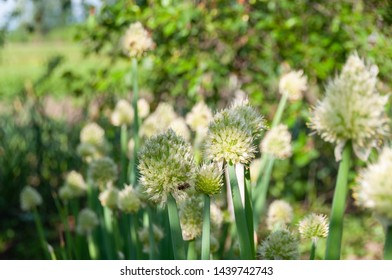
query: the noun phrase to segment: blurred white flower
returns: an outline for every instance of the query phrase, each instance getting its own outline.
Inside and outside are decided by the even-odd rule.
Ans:
[[[127,100],[122,99],[117,102],[116,106],[111,115],[111,123],[115,126],[128,125],[132,123],[134,119],[134,111],[131,105]]]
[[[83,127],[80,133],[80,139],[81,143],[87,143],[95,146],[99,146],[103,145],[105,139],[104,138],[105,131],[97,124],[93,122],[88,124]]]
[[[184,118],[180,117],[179,117],[174,120],[173,120],[169,126],[177,135],[181,136],[187,141],[191,140],[190,139],[190,132]]]
[[[211,110],[208,107],[203,101],[199,101],[186,116],[186,122],[194,132],[206,133],[209,124],[212,120],[213,118]]]
[[[143,99],[139,99],[137,103],[138,112],[138,116],[142,119],[146,118],[150,112],[150,106],[146,99],[141,98]]]
[[[99,224],[98,218],[95,212],[88,208],[85,208],[79,213],[77,221],[77,226],[76,230],[79,234],[83,234],[87,235],[91,233],[94,228]]]
[[[267,132],[261,143],[260,148],[261,151],[274,157],[280,159],[285,159],[291,156],[292,152],[291,141],[291,135],[286,125],[280,124]]]
[[[42,204],[42,198],[38,191],[30,186],[25,186],[22,190],[20,194],[20,203],[21,209],[25,211],[29,211]]]
[[[140,22],[136,22],[131,24],[127,30],[122,40],[122,47],[125,54],[131,57],[139,57],[145,53],[145,52],[154,48],[154,43],[149,34],[144,28]]]
[[[300,234],[303,239],[311,239],[313,243],[315,243],[321,238],[326,238],[328,235],[329,228],[328,221],[327,217],[325,215],[321,215],[312,213],[311,214],[302,219],[299,223],[298,228]]]
[[[301,99],[303,95],[303,92],[306,91],[307,87],[307,77],[303,75],[303,70],[298,70],[300,71],[292,71],[282,76],[279,82],[279,91],[283,96],[283,94],[287,94],[288,99],[291,101],[295,101]]]
[[[267,221],[266,221],[268,229],[272,231],[275,230],[285,228],[285,226],[291,223],[293,219],[293,210],[289,203],[285,201],[281,200],[274,200],[270,205],[268,211],[267,217]]]

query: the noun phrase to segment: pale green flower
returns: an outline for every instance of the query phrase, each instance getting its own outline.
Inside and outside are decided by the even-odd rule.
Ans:
[[[318,133],[324,141],[335,144],[335,156],[337,160],[341,160],[342,149],[347,142],[351,141],[355,153],[361,160],[366,160],[372,147],[377,147],[378,143],[389,133],[389,120],[385,112],[385,106],[388,100],[388,96],[383,96],[378,93],[376,87],[378,69],[376,65],[367,64],[355,54],[349,57],[342,70],[341,74],[327,84],[325,97],[317,104],[312,113],[310,127]]]
[[[90,234],[95,227],[99,224],[98,218],[95,212],[88,208],[85,208],[79,213],[77,221],[77,226],[76,230],[79,234],[86,235]]]
[[[292,154],[291,139],[291,135],[286,125],[281,124],[268,131],[261,142],[260,147],[261,152],[268,154],[275,158],[281,159],[285,159],[291,156]]]
[[[280,79],[279,84],[279,91],[283,96],[283,94],[287,94],[288,99],[292,101],[294,101],[302,99],[303,93],[303,92],[307,90],[307,77],[303,75],[303,70],[298,70],[300,71],[292,71],[283,75]]]
[[[191,140],[190,139],[190,132],[184,118],[180,117],[178,117],[170,123],[169,128],[170,128],[178,135],[182,137],[187,141]]]
[[[190,127],[193,131],[198,132],[204,133],[208,128],[209,123],[211,122],[213,118],[211,110],[208,107],[203,101],[199,101],[186,116],[186,122]]]
[[[274,200],[270,205],[268,210],[267,219],[266,223],[269,230],[274,230],[282,228],[291,223],[293,219],[293,210],[289,203],[286,202],[282,200]]]
[[[137,101],[138,115],[139,117],[143,119],[147,117],[150,112],[150,106],[147,100],[146,100],[142,98]]]
[[[258,251],[260,259],[267,260],[299,260],[299,246],[297,238],[291,233],[286,229],[281,229],[283,230],[278,230],[270,234],[262,243],[259,247]]]
[[[178,117],[173,108],[170,104],[166,103],[160,103],[154,112],[147,117],[142,124],[140,130],[140,135],[147,138],[152,136],[158,133],[161,133],[167,130],[175,119]]]
[[[117,179],[117,167],[113,160],[112,159],[107,157],[103,157],[95,160],[90,163],[89,168],[89,176],[98,186],[103,187]]]
[[[79,197],[85,194],[87,190],[87,185],[82,175],[79,173],[75,171],[72,171],[67,175],[65,184],[67,185],[73,194],[73,197]]]
[[[182,186],[190,187],[193,183],[195,175],[195,166],[193,156],[191,150],[191,146],[181,137],[175,134],[170,128],[167,132],[159,134],[147,139],[139,154],[139,158],[140,182],[145,192],[152,201],[165,204],[168,195],[171,194],[177,199],[183,197],[185,193]]]
[[[363,207],[372,210],[377,217],[380,218],[383,223],[388,224],[392,224],[392,182],[390,178],[392,171],[392,148],[386,146],[382,151],[376,163],[368,165],[368,167],[360,171],[358,178],[358,185],[354,190],[353,196],[358,204]]]
[[[134,118],[134,111],[131,105],[127,100],[122,99],[117,102],[117,103],[115,108],[111,115],[111,123],[115,126],[128,125],[132,123]]]
[[[220,192],[223,184],[222,177],[222,172],[216,163],[211,163],[207,164],[203,164],[198,170],[196,174],[195,182],[195,186],[196,190],[200,192],[208,195],[212,195],[216,194]]]
[[[75,198],[75,196],[74,191],[67,185],[63,185],[59,190],[59,195],[60,199],[66,201]]]
[[[140,208],[141,204],[141,202],[137,192],[131,185],[129,185],[119,192],[118,199],[118,208],[124,212],[127,213],[137,213]]]
[[[204,204],[203,201],[202,196],[198,195],[194,195],[184,200],[179,206],[179,214],[182,232],[183,240],[191,240],[195,239],[200,236],[202,232],[203,216],[203,208]]]
[[[22,210],[27,211],[33,210],[33,209],[42,204],[43,200],[42,201],[42,197],[37,190],[29,186],[25,186],[22,190],[20,194],[20,205]]]
[[[119,194],[119,190],[117,188],[113,187],[109,187],[103,191],[99,194],[99,199],[102,205],[102,206],[107,207],[111,209],[116,209],[117,207]]]
[[[326,238],[328,235],[329,228],[328,221],[327,217],[325,215],[321,215],[312,213],[311,214],[302,219],[299,223],[298,228],[300,234],[303,239],[310,239],[315,243],[321,238]]]
[[[86,143],[90,144],[94,146],[100,146],[104,144],[105,139],[104,137],[105,133],[104,131],[98,124],[94,123],[90,123],[83,127],[80,133],[80,139],[81,143]]]
[[[144,28],[140,22],[136,22],[131,24],[127,30],[122,40],[122,47],[125,54],[131,57],[138,57],[142,56],[146,52],[154,48],[154,43],[149,34]]]

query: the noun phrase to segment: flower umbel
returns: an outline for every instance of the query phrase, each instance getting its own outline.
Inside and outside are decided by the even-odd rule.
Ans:
[[[278,230],[270,234],[262,243],[258,250],[260,258],[266,260],[295,260],[299,259],[299,246],[297,238],[291,233],[286,229],[281,229],[283,230]]]
[[[113,160],[112,159],[107,157],[103,157],[96,160],[90,163],[89,168],[89,177],[100,187],[104,187],[109,183],[113,182],[117,177],[117,167]]]
[[[312,213],[304,218],[299,222],[298,229],[302,239],[310,239],[315,243],[321,238],[325,238],[327,237],[329,228],[328,221],[327,217],[325,215],[321,215]]]
[[[77,221],[77,226],[76,231],[80,234],[85,235],[90,234],[95,227],[99,224],[98,218],[95,212],[88,208],[85,208],[79,213]]]
[[[318,133],[323,140],[335,144],[335,156],[337,160],[341,160],[342,149],[347,142],[351,141],[356,155],[362,160],[366,160],[372,147],[377,147],[377,144],[389,133],[389,120],[386,115],[384,108],[388,100],[388,96],[383,96],[378,93],[376,87],[378,69],[376,65],[367,64],[355,54],[350,56],[344,66],[340,75],[327,84],[325,97],[317,104],[312,113],[310,127]]]
[[[129,213],[136,213],[139,209],[141,205],[141,202],[138,195],[137,191],[130,185],[129,185],[119,192],[118,201],[118,208],[124,212]]]
[[[130,25],[122,39],[122,46],[125,54],[131,57],[138,57],[142,56],[146,52],[154,48],[154,43],[149,34],[144,28],[140,22],[137,22]]]
[[[208,195],[212,195],[216,194],[220,192],[223,184],[222,177],[222,172],[219,168],[217,164],[213,163],[204,164],[198,169],[195,180],[195,187],[199,192],[204,193]]]
[[[42,198],[38,191],[30,186],[25,186],[22,190],[20,194],[20,201],[21,209],[25,211],[29,211],[42,204]]]
[[[269,230],[274,230],[282,228],[291,223],[293,218],[293,210],[289,203],[286,202],[282,200],[274,200],[269,207],[267,217],[267,226]]]
[[[117,207],[118,199],[119,195],[119,191],[117,188],[113,187],[109,187],[103,191],[99,194],[99,199],[102,205],[102,206],[107,207],[111,209],[116,209]]]
[[[132,107],[129,103],[129,102],[123,99],[122,99],[118,101],[114,110],[112,113],[111,118],[111,123],[115,126],[128,125],[132,123],[134,118],[134,111]]]
[[[167,197],[170,193],[177,199],[184,195],[185,192],[181,186],[185,186],[189,187],[193,184],[195,173],[195,166],[193,156],[191,152],[191,146],[181,137],[175,134],[170,128],[167,132],[156,135],[148,139],[142,148],[139,154],[139,158],[140,182],[145,192],[150,198],[153,201],[165,204]]]
[[[283,75],[280,80],[279,83],[279,91],[283,96],[283,94],[287,94],[288,99],[292,101],[295,101],[301,99],[302,97],[303,92],[306,91],[307,87],[307,77],[303,75],[303,70],[298,70],[300,71],[292,71]]]
[[[202,232],[203,214],[203,203],[202,196],[198,195],[194,195],[184,200],[180,205],[179,214],[182,232],[183,238],[185,240],[192,240],[200,236]]]
[[[261,143],[260,148],[261,151],[274,157],[280,159],[285,159],[291,156],[292,152],[291,141],[291,135],[286,125],[280,124],[267,132]]]
[[[354,190],[353,196],[358,204],[363,207],[372,210],[381,221],[386,224],[392,224],[392,182],[390,179],[392,172],[392,148],[386,146],[382,151],[377,161],[361,171],[358,177],[358,185]]]

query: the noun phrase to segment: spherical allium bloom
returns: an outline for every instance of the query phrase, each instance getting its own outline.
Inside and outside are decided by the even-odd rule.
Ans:
[[[293,101],[299,100],[303,97],[303,92],[307,90],[307,77],[302,74],[304,74],[302,70],[298,70],[300,71],[292,71],[283,75],[280,79],[279,84],[279,91],[281,95],[287,94],[288,100]]]
[[[196,190],[200,192],[208,195],[212,195],[216,194],[220,192],[223,184],[222,176],[222,172],[216,163],[204,163],[198,170],[196,174],[195,182],[195,186]]]
[[[266,223],[269,230],[273,230],[277,229],[282,228],[291,223],[293,219],[293,210],[289,203],[286,202],[282,200],[274,200],[270,205],[268,211]]]
[[[147,117],[150,112],[150,106],[148,102],[144,98],[137,100],[138,116],[143,119]]]
[[[291,135],[286,125],[280,124],[267,132],[260,145],[260,149],[262,152],[272,156],[272,157],[280,159],[285,159],[291,156],[292,154],[291,139]]]
[[[208,107],[203,101],[199,102],[198,102],[186,116],[186,122],[190,127],[193,131],[202,133],[205,131],[207,131],[209,123],[211,122],[213,118],[211,110]]]
[[[326,216],[312,213],[304,218],[299,222],[298,228],[300,235],[303,239],[310,239],[315,243],[321,238],[326,238],[328,234],[329,229],[328,220]]]
[[[365,208],[371,209],[380,220],[385,224],[392,224],[392,182],[389,177],[392,173],[392,148],[386,146],[382,151],[377,161],[366,168],[360,171],[358,178],[358,185],[354,190],[353,196],[356,200],[357,204]]]
[[[94,145],[87,143],[80,143],[77,148],[77,154],[81,157],[86,161],[89,162],[95,158],[98,158],[100,155],[99,151],[97,149]]]
[[[299,259],[299,246],[297,238],[291,233],[286,229],[281,229],[283,230],[278,230],[270,234],[261,244],[258,249],[259,257],[264,260],[295,260]]]
[[[136,213],[140,209],[141,203],[138,193],[131,185],[127,185],[126,187],[119,192],[118,199],[118,208],[124,212],[127,213]]]
[[[145,192],[152,201],[161,203],[162,206],[166,201],[169,194],[172,194],[177,200],[185,195],[184,188],[192,185],[195,177],[195,166],[190,144],[186,142],[183,138],[175,134],[170,128],[167,132],[159,134],[147,139],[139,154],[139,158],[140,182]]]
[[[154,48],[154,43],[149,34],[144,28],[140,22],[136,22],[131,24],[127,30],[122,40],[122,47],[125,54],[131,57],[138,57],[142,56],[146,52]]]
[[[117,188],[113,187],[109,187],[103,191],[99,194],[99,199],[102,205],[102,206],[107,207],[111,209],[116,209],[117,207],[119,194],[119,190]]]
[[[342,70],[341,74],[327,84],[325,97],[317,104],[312,113],[310,127],[321,136],[323,140],[335,144],[335,156],[337,160],[341,160],[342,149],[348,141],[351,141],[355,153],[361,160],[366,160],[372,147],[377,147],[377,144],[389,133],[389,121],[385,112],[385,106],[388,100],[388,96],[383,96],[378,93],[376,87],[378,69],[376,65],[367,64],[355,54],[349,57]]]
[[[173,120],[169,126],[176,134],[182,137],[187,141],[191,140],[190,139],[190,132],[184,118],[180,117],[179,117],[174,120]]]
[[[138,231],[139,242],[140,241],[143,245],[143,252],[145,253],[149,253],[150,247],[149,232],[149,228],[147,227],[145,227]],[[153,225],[153,232],[154,240],[156,245],[162,240],[164,236],[162,229],[154,224]],[[155,251],[157,251],[158,247],[156,246]]]
[[[98,218],[95,212],[88,208],[84,208],[86,209],[81,210],[78,216],[77,222],[77,226],[76,230],[79,234],[86,235],[90,234],[95,227],[99,224]]]
[[[232,164],[242,163],[247,164],[255,156],[256,148],[253,142],[259,137],[261,132],[265,126],[264,120],[253,108],[246,104],[233,106],[229,109],[223,110],[215,115],[213,120],[210,124],[206,140],[205,149],[206,156],[210,159],[217,162],[225,161]]]
[[[81,196],[85,193],[87,189],[87,185],[82,175],[79,173],[75,171],[72,171],[67,175],[65,185],[67,185],[72,192],[73,193],[73,197],[77,197]]]
[[[89,176],[98,186],[103,187],[112,182],[116,180],[117,176],[117,167],[115,163],[112,159],[107,157],[103,157],[95,160],[90,163],[89,168]]]
[[[104,137],[105,132],[104,131],[98,124],[94,123],[89,123],[83,127],[80,133],[80,139],[81,143],[87,143],[96,146],[102,146],[105,140]]]
[[[145,119],[141,126],[140,131],[140,135],[144,137],[150,137],[156,134],[167,130],[172,122],[178,117],[171,105],[167,103],[160,103],[154,112],[149,116]]]
[[[73,190],[67,185],[65,185],[61,187],[60,188],[58,192],[59,192],[59,196],[61,200],[65,201],[69,200],[73,198],[75,198],[75,194]]]
[[[182,202],[179,206],[179,214],[182,232],[183,240],[191,240],[195,239],[200,236],[202,232],[203,216],[203,209],[204,203],[201,195],[195,195],[188,198]]]
[[[25,186],[22,190],[20,194],[20,205],[22,210],[27,211],[33,210],[33,209],[42,204],[42,198],[38,191],[30,186]]]
[[[131,105],[127,100],[122,99],[117,102],[117,103],[115,108],[111,115],[111,123],[115,126],[128,125],[132,123],[134,118],[134,111]]]

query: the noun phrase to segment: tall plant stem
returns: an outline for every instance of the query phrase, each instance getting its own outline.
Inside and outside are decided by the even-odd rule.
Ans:
[[[204,260],[209,260],[210,258],[210,196],[206,194],[204,194],[204,207],[203,218],[202,239],[201,259]]]
[[[149,238],[149,258],[150,260],[154,260],[155,258],[155,250],[156,244],[155,246],[154,230],[153,217],[153,213],[151,207],[148,206],[147,208],[148,218]]]
[[[264,212],[265,204],[268,192],[269,184],[272,171],[274,162],[274,158],[268,158],[268,160],[266,168],[262,179],[259,186],[257,186],[258,194],[255,198],[254,210],[253,215],[253,219],[254,229],[257,230],[259,225],[260,219]]]
[[[249,238],[251,242],[252,252],[253,255],[255,255],[255,247],[254,243],[255,239],[255,234],[253,222],[253,211],[252,196],[250,178],[250,172],[249,168],[246,168],[245,171],[244,183],[245,199],[245,211],[247,222],[247,224],[249,228],[248,232],[249,234]]]
[[[330,220],[325,259],[330,260],[336,260],[340,259],[341,245],[342,238],[343,232],[343,221],[346,202],[348,190],[347,186],[349,167],[350,167],[351,147],[350,143],[345,145],[343,152],[343,157],[339,165],[337,180],[334,194],[331,215]]]
[[[197,258],[196,248],[196,244],[194,243],[196,243],[195,239],[193,239],[188,242],[187,261],[188,260],[196,260]]]
[[[128,138],[127,127],[124,123],[121,127],[121,137],[120,135],[121,141],[121,183],[120,188],[123,188],[124,184],[126,184],[128,180],[129,177],[127,173],[128,173],[127,154],[127,140]]]
[[[384,247],[384,259],[387,260],[392,260],[392,225],[388,225],[386,228],[385,244]]]
[[[276,127],[280,122],[284,111],[285,106],[287,102],[288,94],[286,93],[284,93],[281,98],[279,103],[278,108],[274,116],[272,123],[272,128]]]
[[[316,242],[312,241],[312,244],[310,254],[310,258],[308,259],[313,260],[315,259],[316,246]]]
[[[134,142],[133,165],[133,174],[132,178],[133,180],[132,184],[135,188],[137,184],[138,172],[137,165],[138,167],[138,158],[137,158],[139,147],[139,119],[137,103],[138,101],[138,63],[136,58],[132,58],[132,73],[133,93],[133,97],[132,104],[134,111],[133,135]]]
[[[131,236],[132,248],[135,252],[136,253],[134,256],[137,260],[141,260],[142,258],[141,245],[138,239],[138,233],[139,227],[137,213],[130,215]]]
[[[87,237],[88,247],[90,259],[94,260],[98,259],[98,250],[93,237],[92,233],[91,232],[87,234]]]
[[[44,253],[45,259],[50,259],[50,254],[48,250],[48,245],[46,240],[45,237],[44,231],[40,217],[36,208],[34,208],[33,211],[34,218],[36,226],[41,245],[42,248]]]
[[[245,212],[244,205],[242,204],[240,192],[234,166],[229,164],[227,167],[229,171],[230,184],[231,186],[234,209],[235,219],[238,236],[240,247],[240,254],[242,259],[247,260],[251,260],[255,258],[252,248],[252,242],[250,239],[250,235],[249,233],[250,227],[248,226]]]
[[[184,242],[182,236],[182,232],[178,214],[176,202],[173,196],[170,194],[168,198],[168,204],[167,202],[169,220],[172,240],[173,249],[174,257],[177,260],[185,260],[185,249]]]

